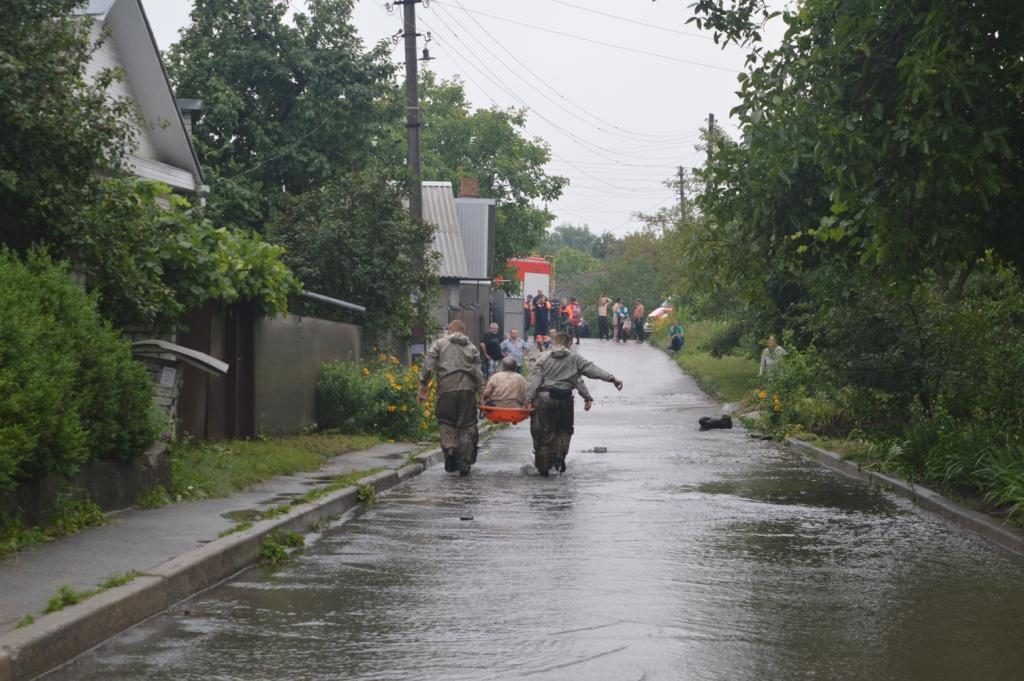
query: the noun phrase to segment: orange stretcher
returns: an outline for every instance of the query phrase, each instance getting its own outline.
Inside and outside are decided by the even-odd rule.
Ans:
[[[516,424],[529,418],[532,413],[532,409],[509,407],[501,407],[484,405],[479,407],[480,410],[488,420],[494,422]]]

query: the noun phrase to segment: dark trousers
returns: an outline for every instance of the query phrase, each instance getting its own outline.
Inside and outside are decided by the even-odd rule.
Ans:
[[[599,330],[599,339],[604,340],[610,339],[610,331],[608,322],[608,318],[605,316],[598,316]]]
[[[475,391],[464,390],[441,393],[437,396],[436,409],[436,417],[438,422],[441,445],[446,455],[454,455],[459,468],[467,470],[476,461],[478,437],[477,424],[477,403]]]
[[[574,401],[572,397],[557,398],[551,397],[544,393],[538,393],[531,418],[530,428],[534,446],[535,466],[543,476],[566,457],[574,430]]]
[[[638,341],[642,342],[645,340],[644,323],[643,319],[633,319],[632,324],[635,330],[636,336]]]

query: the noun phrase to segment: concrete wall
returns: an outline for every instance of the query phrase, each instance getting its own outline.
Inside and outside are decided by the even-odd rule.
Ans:
[[[258,319],[255,323],[255,410],[256,431],[260,433],[290,433],[312,426],[315,422],[316,388],[320,367],[324,363],[339,360],[359,360],[362,349],[361,328],[355,325],[291,315],[284,317]]]
[[[135,504],[141,494],[151,491],[158,485],[171,489],[171,467],[165,442],[157,442],[144,454],[130,461],[112,459],[95,461],[84,465],[79,472],[69,477],[50,475],[24,482],[11,492],[0,495],[0,512],[21,520],[26,526],[45,525],[53,521],[59,496],[65,495],[78,499],[90,499],[106,512],[126,508]]]

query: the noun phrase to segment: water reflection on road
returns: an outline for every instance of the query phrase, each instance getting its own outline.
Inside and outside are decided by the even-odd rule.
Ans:
[[[487,442],[471,478],[457,479],[435,467],[329,531],[290,565],[272,572],[256,569],[116,638],[50,677],[56,679],[381,679],[393,680],[526,679],[862,680],[1019,679],[1024,673],[1024,561],[915,510],[911,505],[830,473],[803,458],[747,436],[743,430],[698,432],[695,420],[716,410],[662,354],[647,348],[589,342],[583,353],[626,379],[625,393],[594,385],[598,403],[588,415],[580,411],[567,475],[545,479],[523,473],[531,451],[526,424],[502,432]]]

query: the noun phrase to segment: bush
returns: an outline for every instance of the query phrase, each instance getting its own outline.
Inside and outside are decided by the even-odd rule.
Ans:
[[[373,433],[396,439],[409,439],[425,434],[431,430],[432,400],[422,406],[418,404],[416,397],[418,386],[418,368],[403,368],[395,357],[381,356],[374,361],[361,364],[341,361],[325,364],[321,369],[317,397],[317,425],[323,430],[336,430],[346,433]]]
[[[97,458],[130,458],[139,454],[153,442],[159,428],[153,417],[149,379],[145,369],[132,358],[129,344],[99,318],[94,301],[70,278],[65,268],[39,253],[31,254],[24,264],[6,250],[0,252],[0,348],[0,490],[11,490],[20,479],[53,473],[70,475],[86,462]]]

